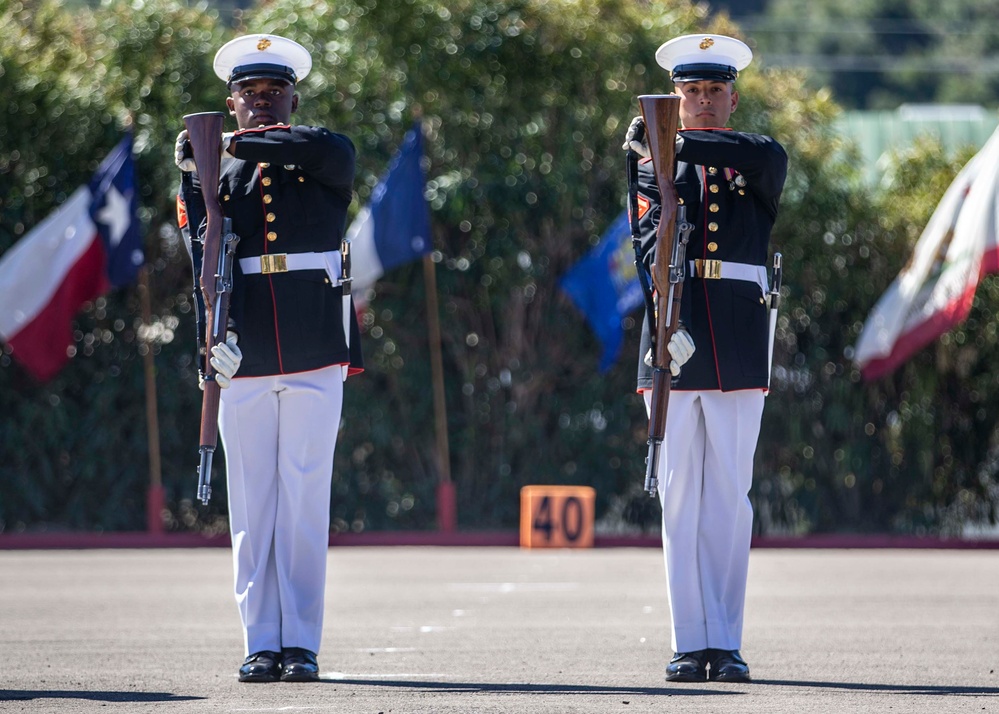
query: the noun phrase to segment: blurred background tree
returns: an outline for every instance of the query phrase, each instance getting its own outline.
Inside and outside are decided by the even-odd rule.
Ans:
[[[211,8],[172,0],[63,6],[53,2],[0,0],[0,18],[11,30],[0,39],[0,80],[14,104],[0,119],[0,249],[6,250],[87,179],[129,124],[136,135],[154,324],[143,328],[135,289],[103,297],[78,317],[76,356],[57,379],[34,385],[7,354],[0,355],[0,530],[143,529],[147,467],[142,374],[142,351],[152,349],[156,359],[164,477],[171,530],[219,531],[225,528],[224,471],[215,474],[216,496],[208,510],[192,506],[200,400],[195,369],[190,264],[175,227],[173,141],[186,113],[222,109],[225,90],[209,68],[216,48],[239,32],[273,31],[295,38],[314,52],[314,72],[298,87],[303,99],[296,121],[327,125],[352,137],[360,151],[355,209],[364,204],[411,123],[420,117],[426,130],[428,181],[442,326],[451,458],[461,528],[509,528],[517,524],[519,487],[535,482],[595,485],[601,530],[657,532],[658,507],[642,493],[646,432],[644,409],[633,388],[640,315],[626,321],[626,343],[613,370],[597,373],[599,348],[586,323],[558,289],[558,279],[592,247],[625,205],[622,133],[637,109],[636,95],[669,90],[667,76],[651,58],[667,37],[696,31],[741,32],[728,17],[686,2],[631,3],[624,0],[413,0],[406,2],[287,0]],[[864,385],[850,363],[851,349],[869,309],[900,268],[940,195],[968,156],[949,160],[932,144],[896,157],[892,182],[877,192],[860,183],[856,151],[832,129],[840,107],[829,90],[812,88],[805,72],[766,69],[764,56],[739,79],[742,102],[734,127],[774,135],[789,149],[791,170],[773,243],[786,257],[786,279],[774,384],[766,411],[753,496],[759,534],[849,531],[956,534],[968,519],[989,521],[994,511],[996,434],[983,406],[996,394],[991,283],[984,285],[971,320],[888,379]],[[334,478],[334,530],[433,528],[436,473],[423,269],[415,263],[385,275],[370,293],[363,317],[367,373],[349,382]]]

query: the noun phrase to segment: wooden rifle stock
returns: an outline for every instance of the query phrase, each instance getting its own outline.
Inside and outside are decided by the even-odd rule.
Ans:
[[[184,120],[198,173],[205,206],[207,221],[199,280],[205,306],[205,344],[206,348],[199,450],[200,454],[198,497],[203,504],[207,504],[211,494],[210,486],[212,457],[217,444],[220,388],[215,379],[215,371],[210,362],[212,347],[225,341],[228,318],[228,300],[225,300],[225,315],[218,314],[218,276],[222,246],[223,213],[218,197],[221,160],[221,138],[224,126],[224,114],[218,111],[185,115]],[[221,318],[221,326],[215,325]]]
[[[677,252],[677,212],[678,202],[674,185],[675,169],[675,140],[679,125],[679,109],[680,97],[675,95],[641,95],[639,99],[654,171],[661,198],[661,213],[656,236],[655,261],[652,266],[652,278],[656,293],[656,320],[654,336],[653,381],[649,427],[649,452],[646,464],[645,490],[652,496],[658,495],[658,468],[661,446],[665,436],[671,376],[669,366],[671,359],[667,346],[679,323],[680,303],[683,280],[683,250],[680,251],[680,265],[671,265]]]

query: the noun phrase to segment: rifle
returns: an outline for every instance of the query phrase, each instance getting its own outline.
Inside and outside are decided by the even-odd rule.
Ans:
[[[238,236],[231,231],[231,219],[224,217],[218,197],[221,160],[221,139],[225,115],[219,111],[185,115],[184,120],[201,184],[207,219],[199,281],[205,305],[205,362],[199,451],[200,455],[198,490],[197,495],[202,504],[207,505],[211,495],[211,471],[213,455],[218,441],[218,414],[220,398],[220,388],[215,378],[215,371],[210,361],[211,351],[215,345],[225,342],[232,285],[232,270]]]
[[[642,95],[638,97],[643,117],[655,175],[661,198],[661,213],[656,235],[656,260],[652,266],[652,277],[656,292],[655,329],[652,334],[653,350],[653,383],[650,412],[647,466],[644,488],[651,497],[658,494],[658,468],[661,446],[665,437],[669,392],[671,386],[669,341],[678,328],[682,288],[685,275],[685,247],[693,226],[685,218],[686,208],[678,203],[674,185],[675,167],[675,139],[679,124],[679,97],[675,95]]]
[[[350,248],[351,241],[345,237],[341,244],[341,272],[340,285],[342,289],[342,316],[345,340],[348,351],[348,364],[343,365],[342,370],[343,381],[346,381],[349,370],[349,354],[351,331],[351,320],[356,320],[351,307],[352,278],[351,273],[352,266]]]

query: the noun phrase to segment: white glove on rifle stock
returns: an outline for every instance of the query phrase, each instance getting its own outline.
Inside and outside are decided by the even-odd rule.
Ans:
[[[175,145],[175,163],[180,170],[187,173],[196,172],[196,166],[190,146],[187,129],[184,129],[178,134]]]
[[[237,371],[241,362],[242,355],[237,345],[238,337],[235,332],[228,331],[226,342],[215,345],[211,351],[210,363],[215,370],[215,380],[221,389],[229,388],[231,380]],[[199,379],[199,386],[203,391],[204,385],[204,379]]]
[[[651,153],[646,141],[644,119],[640,116],[635,116],[628,128],[624,142],[621,148],[626,151],[630,149],[640,156],[645,159],[651,158]],[[678,132],[675,138],[675,150],[679,152],[683,144],[683,138]]]
[[[643,158],[647,159],[651,157],[650,151],[645,141],[645,127],[643,118],[640,116],[635,116],[628,127],[622,149],[626,151],[630,149]]]
[[[684,328],[679,328],[672,336],[667,346],[667,351],[672,359],[669,366],[672,377],[679,376],[682,366],[688,361],[696,349],[693,341],[688,332]],[[645,365],[652,367],[653,358],[651,348],[645,357]]]
[[[175,144],[175,163],[180,170],[189,173],[197,173],[196,165],[190,145],[188,131],[185,129],[178,134]],[[234,158],[234,156],[230,151],[230,145],[234,132],[226,132],[221,135],[221,149],[224,156]]]

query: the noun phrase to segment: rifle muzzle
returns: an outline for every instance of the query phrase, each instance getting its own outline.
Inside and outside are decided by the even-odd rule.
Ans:
[[[199,477],[197,493],[197,497],[203,505],[208,505],[211,497],[211,471],[214,449],[207,447],[200,448],[200,464],[198,469]]]
[[[656,497],[658,494],[658,467],[661,441],[650,439],[649,444],[649,452],[646,461],[647,470],[645,478],[644,489],[650,497]]]

